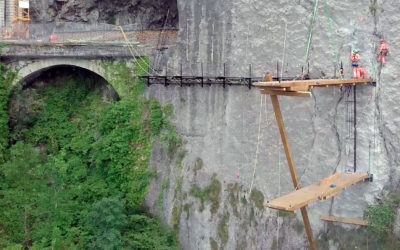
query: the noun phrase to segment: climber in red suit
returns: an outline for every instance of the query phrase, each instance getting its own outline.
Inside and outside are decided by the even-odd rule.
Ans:
[[[353,71],[353,78],[357,79],[360,78],[360,71],[358,70],[360,58],[359,53],[358,55],[359,51],[358,49],[354,49],[352,54],[350,58],[352,63]]]
[[[385,65],[386,61],[386,57],[389,51],[388,48],[388,44],[382,39],[381,38],[380,43],[381,44],[378,60],[376,61],[381,62],[382,62],[382,65]]]

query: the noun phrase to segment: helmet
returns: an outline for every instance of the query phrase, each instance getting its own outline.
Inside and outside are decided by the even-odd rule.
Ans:
[[[380,39],[380,42],[381,44],[384,43],[384,39]]]
[[[354,49],[353,52],[354,53],[359,53],[359,50],[358,49]]]

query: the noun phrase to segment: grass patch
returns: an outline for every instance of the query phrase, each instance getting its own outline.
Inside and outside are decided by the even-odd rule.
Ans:
[[[211,181],[211,184],[203,189],[200,188],[196,185],[192,186],[190,193],[193,197],[199,198],[201,202],[200,211],[204,211],[204,203],[211,203],[211,207],[210,210],[212,214],[216,214],[219,208],[220,202],[220,197],[221,189],[222,187],[220,181],[216,179],[216,175],[214,174]]]

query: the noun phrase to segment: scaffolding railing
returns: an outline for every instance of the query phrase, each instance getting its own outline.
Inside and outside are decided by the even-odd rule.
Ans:
[[[120,30],[119,26],[108,24],[87,24],[65,23],[61,25],[47,24],[35,24],[16,22],[9,27],[2,28],[2,41],[21,41],[44,42],[64,43],[79,42],[124,42],[124,38]],[[160,49],[167,47],[175,46],[178,35],[178,29],[158,29],[144,30],[138,25],[133,24],[122,26],[128,39],[133,42],[139,43],[149,48]]]

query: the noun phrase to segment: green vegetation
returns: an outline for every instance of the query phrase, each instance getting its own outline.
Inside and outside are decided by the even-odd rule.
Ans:
[[[271,249],[273,250],[282,249],[282,246],[284,239],[283,237],[279,237],[277,241],[275,237],[271,246]]]
[[[296,218],[296,216],[294,212],[286,211],[282,210],[278,210],[278,216],[284,218],[288,218],[290,220]]]
[[[179,249],[177,238],[172,230],[163,226],[158,220],[148,216],[143,205],[150,181],[154,174],[148,171],[150,152],[154,141],[163,137],[172,138],[172,127],[165,118],[162,107],[155,101],[146,101],[142,96],[145,86],[143,82],[132,82],[131,70],[123,63],[107,66],[112,85],[117,86],[123,98],[118,102],[104,102],[96,81],[84,75],[63,79],[58,79],[47,84],[45,88],[28,88],[14,94],[26,111],[15,114],[17,123],[12,126],[8,137],[5,125],[8,121],[7,106],[9,94],[9,89],[3,73],[0,84],[0,112],[1,148],[3,163],[0,163],[0,248],[17,249],[25,248],[40,249]],[[34,102],[30,102],[32,96],[36,97]]]
[[[370,4],[369,9],[372,15],[375,16],[377,11],[378,11],[379,7],[376,1]]]
[[[12,83],[16,76],[16,72],[10,70],[6,70],[0,62],[0,164],[6,160],[6,156],[7,150],[9,143],[8,144],[9,136],[9,130],[8,126],[9,116],[7,106],[9,99],[12,87]],[[1,54],[1,45],[0,47],[0,56]]]
[[[250,200],[254,202],[255,206],[260,210],[264,209],[264,204],[263,206],[264,201],[264,197],[263,193],[255,188],[253,188],[250,195]]]
[[[218,244],[215,240],[214,238],[210,237],[209,241],[210,239],[210,248],[213,250],[217,250],[219,249]]]
[[[221,184],[216,178],[216,177],[215,173],[212,178],[211,184],[203,189],[203,190],[196,185],[192,186],[190,193],[193,196],[201,200],[200,212],[204,210],[204,203],[207,202],[211,203],[211,207],[210,210],[212,214],[216,214],[217,210],[218,212],[220,202]]]
[[[317,237],[318,239],[317,243],[320,249],[324,249],[328,247],[327,242],[329,240],[334,242],[339,249],[370,249],[395,250],[400,249],[400,242],[397,237],[393,233],[393,225],[396,215],[396,209],[400,203],[400,197],[397,190],[393,190],[389,196],[383,198],[377,205],[369,206],[365,212],[365,217],[369,223],[369,227],[361,227],[355,230],[347,230],[342,227],[331,224],[327,233],[322,234]]]
[[[240,218],[240,213],[239,215],[238,209],[239,197],[240,187],[238,183],[234,183],[236,184],[230,184],[228,185],[229,197],[229,202],[232,208],[233,212],[233,213],[236,217]]]
[[[185,204],[183,208],[183,212],[184,210],[186,214],[186,218],[188,221],[190,214],[190,209],[192,205],[193,204]]]
[[[229,217],[230,217],[229,213],[228,213],[224,215],[224,216],[219,223],[217,227],[217,234],[221,241],[222,245],[225,245],[227,242],[229,238],[229,230],[228,226],[229,222]]]
[[[175,200],[172,213],[171,224],[176,233],[177,231],[178,233],[179,229],[180,222],[182,211],[182,207],[183,193],[182,191],[183,177],[179,177],[176,182],[175,193]]]
[[[158,203],[161,210],[163,207],[164,198],[164,194],[165,190],[169,187],[169,182],[168,180],[164,180],[162,184],[161,190],[158,198]]]

